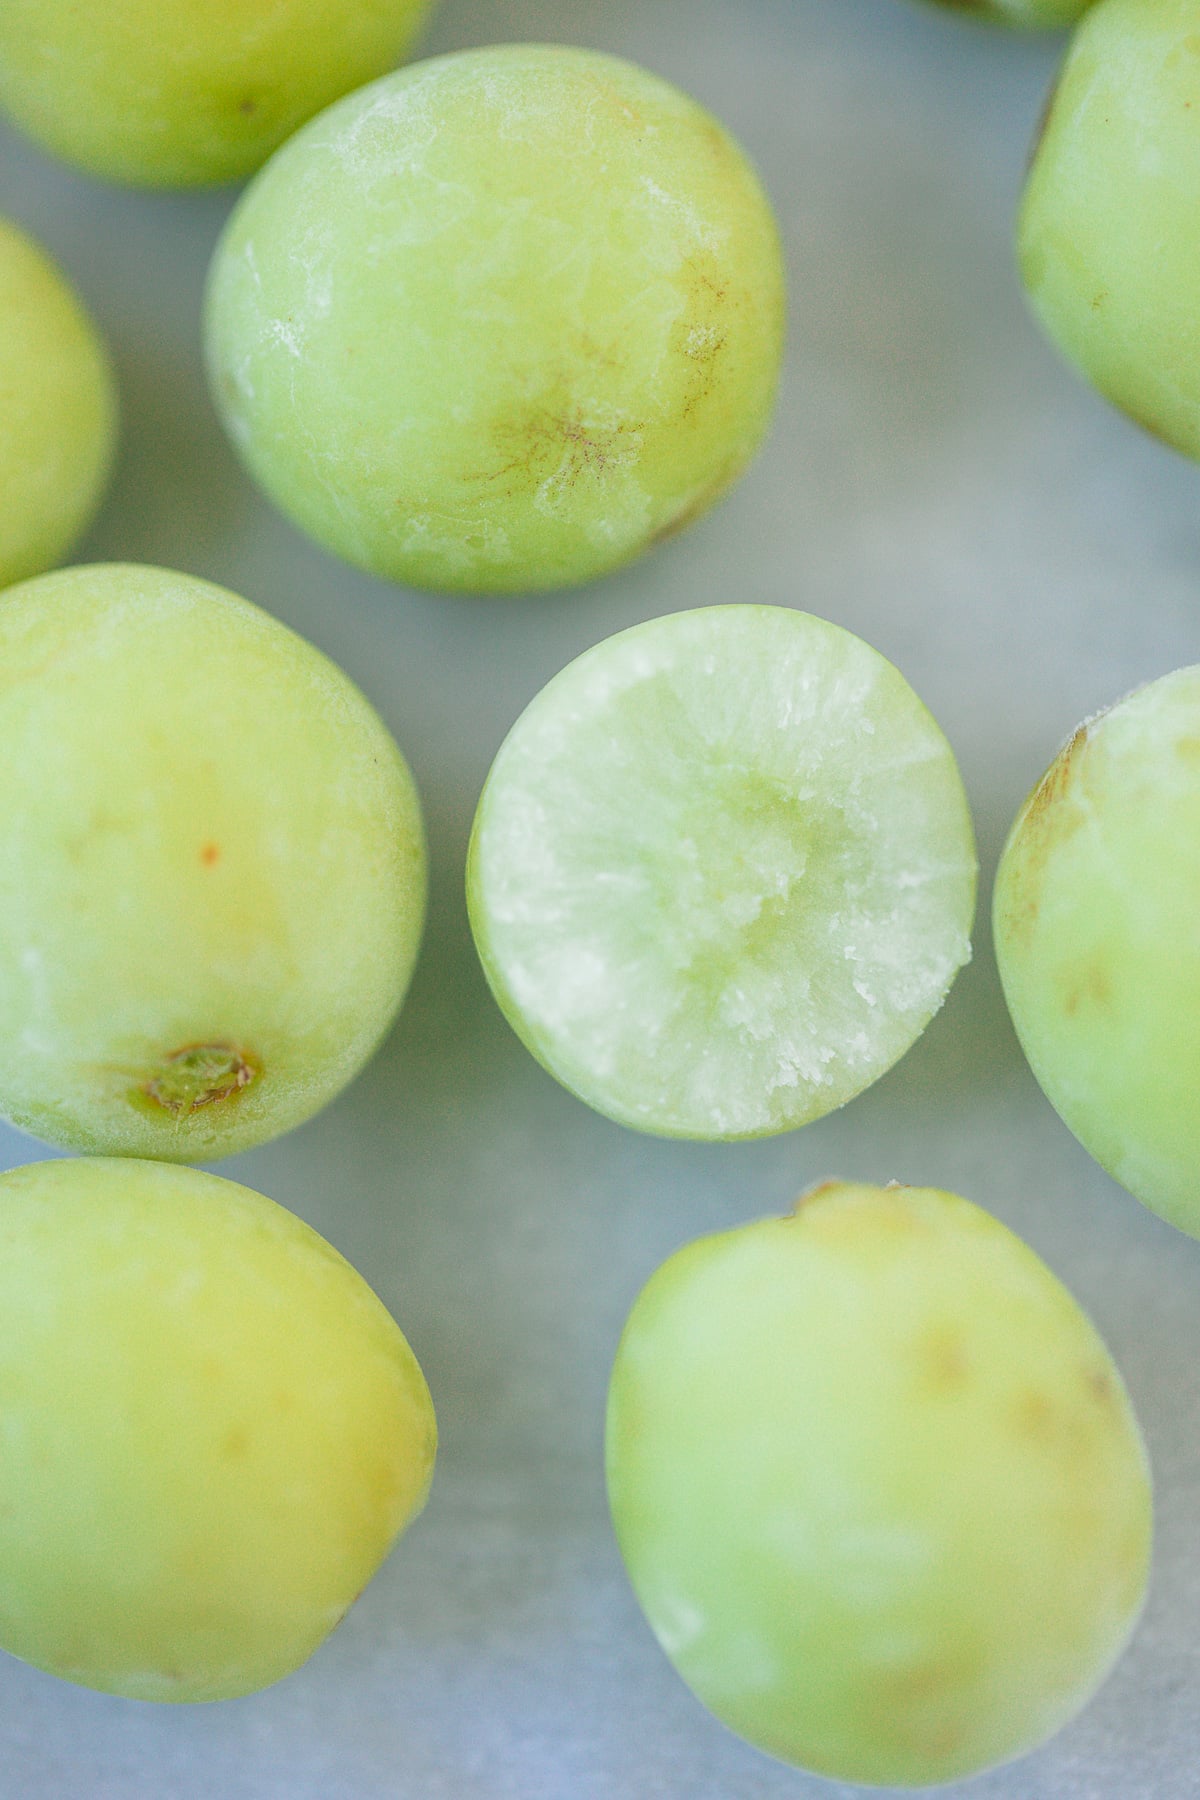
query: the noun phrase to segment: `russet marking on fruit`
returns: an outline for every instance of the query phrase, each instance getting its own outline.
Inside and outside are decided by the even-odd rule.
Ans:
[[[141,1085],[139,1092],[165,1110],[186,1117],[206,1106],[234,1097],[250,1085],[262,1072],[261,1062],[251,1053],[223,1043],[186,1045],[167,1056],[160,1071]]]

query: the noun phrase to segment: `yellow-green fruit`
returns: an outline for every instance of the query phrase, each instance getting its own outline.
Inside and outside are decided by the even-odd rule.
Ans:
[[[406,1340],[374,1293],[332,1247],[298,1219],[256,1192],[206,1174],[150,1163],[74,1160],[34,1165],[0,1175],[0,1646],[33,1664],[83,1685],[145,1700],[210,1701],[255,1691],[297,1668],[336,1626],[426,1498],[433,1467],[437,1430],[428,1388]]]
[[[1101,391],[1147,429],[1187,455],[1200,458],[1200,169],[1200,0],[1095,0],[1072,40],[1028,177],[1018,225],[1018,252],[1024,282],[1041,323],[1060,348]]]
[[[5,776],[0,847],[0,1114],[45,1141],[95,1152],[186,1160],[216,1157],[266,1140],[303,1121],[339,1092],[372,1053],[401,1003],[417,951],[425,899],[425,854],[417,794],[405,762],[381,720],[341,669],[256,606],[189,576],[140,567],[99,565],[51,573],[0,594],[0,766]]]
[[[138,186],[182,187],[241,179],[255,170],[294,130],[336,98],[391,69],[406,55],[429,10],[430,0],[4,0],[0,7],[0,109],[47,150],[101,177]]]
[[[944,8],[978,20],[1005,25],[1018,29],[1059,29],[1075,24],[1093,0],[934,0]]]
[[[783,279],[776,225],[755,173],[727,132],[692,100],[655,76],[607,55],[552,46],[500,46],[424,61],[343,100],[290,141],[245,194],[213,259],[207,306],[207,343],[214,398],[250,471],[293,520],[332,551],[378,574],[432,589],[506,591],[577,583],[625,562],[705,510],[743,471],[767,425],[782,349]]]
[[[993,910],[997,957],[1009,1009],[1030,1065],[1053,1106],[1092,1155],[1139,1199],[1178,1227],[1200,1237],[1200,762],[1200,667],[1189,667],[1154,681],[1078,729],[1024,804],[1012,828],[997,873]]]
[[[62,559],[93,518],[108,480],[116,437],[116,393],[108,356],[93,324],[56,266],[26,234],[0,217],[0,587],[41,572]],[[0,37],[6,15],[0,6]]]
[[[943,1191],[828,1182],[804,1198],[793,1213],[693,1242],[662,1265],[638,1299],[620,1342],[609,1398],[606,1460],[614,1525],[634,1587],[656,1635],[685,1681],[724,1723],[770,1754],[842,1781],[918,1786],[957,1779],[1030,1749],[1068,1720],[1094,1692],[1126,1642],[1145,1595],[1151,1532],[1151,1495],[1145,1451],[1119,1375],[1089,1320],[1035,1254],[983,1210]]]

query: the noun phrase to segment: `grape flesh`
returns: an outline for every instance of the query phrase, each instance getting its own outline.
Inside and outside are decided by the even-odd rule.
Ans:
[[[1020,810],[999,864],[994,897],[994,931],[1001,978],[1016,1030],[1041,1087],[1071,1130],[1113,1177],[1172,1224],[1200,1237],[1200,940],[1197,935],[1197,898],[1200,894],[1200,666],[1162,677],[1078,729]]]
[[[607,55],[552,46],[501,46],[423,61],[348,98],[309,125],[266,168],[237,207],[212,262],[206,338],[214,399],[249,470],[296,523],[337,554],[378,574],[427,588],[501,592],[576,583],[623,563],[704,511],[744,469],[766,428],[781,357],[784,282],[776,227],[757,178],[731,137],[694,102],[656,77]]]
[[[616,1533],[636,1594],[665,1652],[699,1699],[736,1732],[770,1754],[838,1780],[911,1786],[957,1779],[1031,1749],[1074,1715],[1108,1672],[1130,1634],[1146,1590],[1152,1503],[1145,1451],[1117,1370],[1089,1321],[1035,1254],[981,1209],[941,1191],[828,1183],[803,1199],[792,1214],[693,1242],[662,1265],[639,1297],[623,1334],[611,1382],[607,1430],[608,1485]]]
[[[329,1244],[284,1209],[244,1187],[206,1174],[148,1162],[79,1159],[47,1162],[0,1174],[0,1380],[4,1395],[5,1455],[0,1461],[0,1646],[25,1660],[82,1685],[148,1701],[211,1701],[255,1691],[297,1668],[335,1627],[425,1499],[433,1469],[437,1429],[428,1389],[412,1351],[379,1299]]]
[[[589,1105],[626,1125],[665,1135],[702,1138],[752,1137],[794,1128],[844,1103],[888,1069],[922,1032],[969,953],[976,869],[970,815],[952,753],[937,726],[894,666],[842,628],[785,608],[737,605],[680,613],[644,623],[599,644],[560,673],[531,703],[499,751],[480,801],[468,856],[468,900],[476,944],[493,993],[518,1034],[549,1071]]]
[[[0,588],[41,572],[63,559],[92,519],[108,481],[115,444],[117,411],[116,392],[108,356],[96,328],[58,269],[37,244],[8,220],[0,220]]]
[[[1200,346],[1194,325],[1200,310],[1200,264],[1194,250],[1200,231],[1200,14],[1196,0],[1096,0],[1072,40],[1027,181],[1018,224],[1018,252],[1023,279],[1040,322],[1062,350],[1106,396],[1157,437],[1190,456],[1200,456]]]
[[[408,51],[428,13],[429,0],[109,0],[81,5],[78,0],[5,0],[0,9],[0,109],[48,151],[104,179],[146,187],[185,187],[238,180],[252,173],[298,127],[333,100],[394,67]]]
[[[0,841],[0,1112],[25,1131],[66,1148],[185,1161],[217,1157],[269,1139],[308,1118],[343,1088],[374,1050],[401,1002],[416,955],[424,911],[425,853],[416,788],[394,741],[358,689],[320,653],[252,604],[192,577],[135,566],[98,566],[50,573],[0,594],[0,765],[5,771],[5,819]]]
[[[1020,29],[1060,29],[1075,25],[1094,0],[933,0],[936,4],[974,19],[997,23]]]

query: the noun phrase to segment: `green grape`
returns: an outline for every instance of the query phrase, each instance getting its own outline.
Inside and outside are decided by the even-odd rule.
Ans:
[[[1094,0],[933,0],[945,9],[986,22],[1002,24],[1019,29],[1060,29],[1074,25]]]
[[[1073,1716],[1104,1678],[1130,1635],[1146,1589],[1151,1531],[1150,1479],[1144,1448],[1118,1372],[1088,1319],[1035,1254],[983,1210],[941,1191],[828,1182],[804,1198],[790,1217],[759,1222],[691,1243],[660,1267],[637,1301],[620,1342],[608,1401],[607,1456],[610,1502],[617,1536],[636,1594],[663,1648],[692,1691],[729,1727],[769,1754],[843,1781],[914,1786],[957,1779],[1033,1748]]]
[[[1200,665],[1162,677],[1078,729],[1018,813],[1000,863],[994,894],[994,929],[999,967],[1011,1015],[1035,1076],[1070,1129],[1113,1177],[1168,1221],[1200,1237],[1200,940],[1197,935],[1197,899],[1200,894],[1200,670]]]
[[[408,769],[383,724],[344,673],[260,609],[205,582],[161,570],[104,565],[50,574],[0,594],[0,766],[4,771],[4,829],[0,836],[0,1114],[47,1142],[89,1151],[188,1160],[221,1156],[275,1136],[314,1114],[358,1072],[390,1024],[407,986],[424,916],[425,856],[418,800]]]
[[[1019,217],[1018,250],[1022,274],[1036,313],[1058,346],[1104,394],[1155,435],[1190,456],[1200,456],[1200,262],[1194,249],[1200,233],[1200,8],[1196,0],[1096,0],[1073,38],[1031,168]]]
[[[102,178],[146,187],[185,187],[241,179],[258,168],[278,145],[331,101],[392,68],[408,51],[427,15],[430,0],[4,0],[0,7],[0,109],[48,151]]]
[[[551,46],[504,46],[446,56],[416,65],[342,101],[299,134],[257,179],[236,210],[214,257],[207,306],[207,344],[214,398],[250,471],[294,521],[332,551],[378,574],[432,589],[507,591],[578,583],[625,562],[704,511],[744,469],[765,430],[780,365],[784,287],[776,225],[754,173],[728,134],[694,102],[653,75],[603,54]]]
[[[894,666],[840,627],[786,608],[739,605],[672,614],[619,633],[570,664],[534,699],[499,751],[479,804],[468,859],[468,899],[477,948],[494,994],[516,1032],[549,1071],[587,1103],[623,1124],[662,1135],[724,1139],[764,1135],[802,1125],[851,1099],[895,1062],[921,1033],[968,954],[976,878],[972,826],[955,761],[938,727]]]
[[[5,1448],[0,1464],[0,1647],[79,1684],[145,1700],[211,1701],[257,1690],[299,1667],[335,1627],[425,1500],[433,1469],[437,1429],[428,1389],[412,1350],[374,1293],[326,1241],[264,1196],[208,1174],[147,1162],[73,1160],[42,1163],[0,1175],[0,1374]]]
[[[44,571],[64,557],[92,519],[107,484],[116,438],[117,395],[107,354],[95,328],[62,275],[42,250],[11,222],[0,220],[0,587]]]

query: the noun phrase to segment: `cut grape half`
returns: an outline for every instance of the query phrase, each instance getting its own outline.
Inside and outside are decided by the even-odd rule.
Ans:
[[[552,1074],[595,1109],[630,1127],[669,1136],[730,1140],[776,1133],[810,1122],[851,1099],[897,1061],[928,1023],[969,954],[976,872],[971,818],[954,758],[938,726],[897,670],[864,642],[837,626],[793,609],[734,604],[675,614],[636,626],[592,648],[552,680],[521,716],[498,754],[479,804],[468,861],[468,900],[478,951],[496,999],[522,1040]]]

